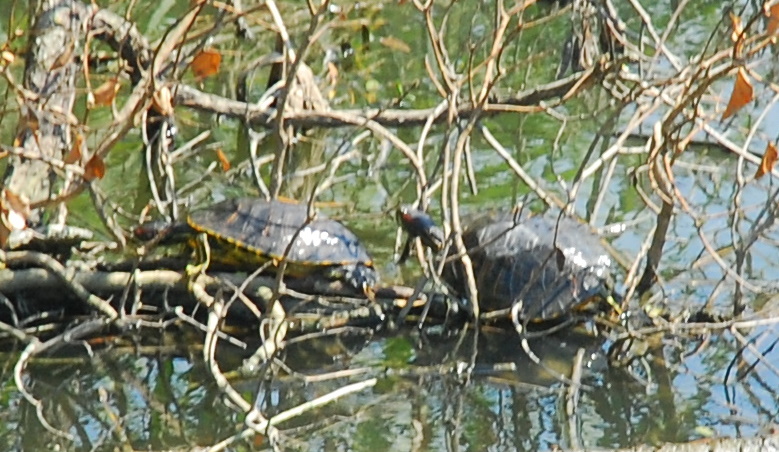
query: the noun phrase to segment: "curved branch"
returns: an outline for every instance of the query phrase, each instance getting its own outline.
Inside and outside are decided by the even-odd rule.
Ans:
[[[285,111],[285,122],[296,127],[339,127],[353,125],[353,118],[366,122],[371,121],[387,127],[414,127],[423,125],[432,118],[432,122],[438,124],[448,120],[449,111],[433,108],[412,110],[402,109],[346,109],[327,111]],[[549,106],[541,107],[538,103],[564,99],[576,88],[580,86],[584,77],[590,83],[605,75],[605,70],[579,73],[529,90],[522,91],[510,97],[496,100],[482,107],[476,106],[469,102],[464,102],[459,105],[455,113],[460,118],[466,119],[478,113],[482,117],[495,115],[505,112],[532,112],[545,110]],[[245,119],[255,127],[272,128],[271,118],[277,113],[275,109],[230,99],[217,95],[203,92],[188,85],[180,84],[176,86],[174,99],[177,105],[214,113],[237,119]]]
[[[31,251],[22,251],[6,252],[0,251],[0,261],[10,266],[22,266],[33,265],[45,268],[47,272],[56,277],[58,281],[93,309],[104,314],[112,321],[118,319],[119,315],[115,309],[106,301],[94,295],[88,291],[80,284],[74,280],[74,273],[72,269],[68,270],[60,263],[53,258],[45,254]]]

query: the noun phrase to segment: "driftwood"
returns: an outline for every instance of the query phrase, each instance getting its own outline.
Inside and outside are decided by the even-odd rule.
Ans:
[[[224,299],[238,301],[229,304],[227,319],[230,323],[249,325],[257,322],[261,314],[267,310],[267,289],[276,287],[276,277],[272,275],[248,276],[242,273],[222,272],[188,276],[185,272],[164,269],[127,271],[104,271],[89,269],[84,263],[65,266],[44,254],[28,251],[3,253],[3,260],[10,268],[0,269],[0,294],[10,300],[24,300],[24,310],[29,313],[60,309],[73,313],[100,311],[112,318],[118,317],[117,311],[165,314],[178,306],[190,313],[198,308],[198,298],[192,294],[192,284],[197,284],[212,296],[219,294]],[[299,331],[345,326],[377,325],[407,305],[414,292],[411,287],[395,286],[378,287],[375,291],[375,303],[337,281],[330,281],[320,278],[287,279],[281,291],[283,306]],[[452,309],[444,297],[432,304],[431,319],[459,318],[464,314]],[[412,303],[419,309],[425,304],[425,297],[417,297]],[[142,300],[143,308],[121,309],[132,305],[133,300]],[[8,310],[16,310],[19,303],[12,303]],[[7,322],[7,312],[0,316]]]

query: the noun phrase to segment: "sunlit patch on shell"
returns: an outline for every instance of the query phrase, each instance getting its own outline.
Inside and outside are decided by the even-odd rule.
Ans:
[[[317,229],[313,229],[309,227],[305,227],[299,232],[298,239],[306,246],[312,246],[316,247],[323,246],[333,246],[338,244],[339,238],[325,231]]]
[[[575,247],[564,248],[563,253],[567,260],[573,265],[580,268],[585,268],[590,267],[601,268],[601,269],[610,267],[612,264],[610,257],[605,255],[598,256],[598,260],[594,263],[589,259],[586,258],[580,250]]]
[[[586,268],[589,264],[580,251],[575,247],[570,247],[563,250],[563,253],[568,261],[577,267],[582,268]]]

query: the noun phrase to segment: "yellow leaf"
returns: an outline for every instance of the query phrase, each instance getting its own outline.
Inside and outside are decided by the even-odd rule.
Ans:
[[[221,62],[222,55],[218,51],[211,49],[205,49],[195,56],[191,64],[192,70],[196,77],[201,79],[215,74],[218,72]]]
[[[0,248],[5,247],[8,237],[12,231],[22,230],[28,226],[26,222],[30,214],[29,202],[25,197],[17,195],[6,189],[0,190]]]
[[[339,72],[337,66],[332,62],[327,62],[327,74],[326,78],[329,82],[329,86],[335,86],[338,80]]]
[[[746,38],[743,27],[742,22],[740,17],[735,15],[730,11],[730,18],[732,22],[732,26],[733,30],[731,34],[731,40],[735,43],[734,50],[734,58],[740,58],[742,54],[743,50],[744,42]]]
[[[777,159],[777,149],[774,144],[769,142],[767,146],[760,164],[755,174],[755,179],[759,179],[766,174],[771,172],[774,165]]]
[[[393,50],[399,51],[405,53],[410,53],[411,50],[408,44],[401,40],[397,38],[390,36],[380,38],[380,43],[385,46]]]
[[[174,110],[172,104],[172,95],[169,87],[165,86],[161,86],[153,95],[152,100],[152,105],[155,111],[164,116],[170,117],[173,116]]]
[[[744,32],[742,22],[740,17],[736,15],[732,12],[729,13],[732,24],[732,28],[733,30],[731,36],[731,40],[736,43],[739,39],[740,35]]]
[[[753,88],[743,67],[740,67],[738,71],[733,90],[729,102],[721,119],[724,120],[731,116],[753,100]]]

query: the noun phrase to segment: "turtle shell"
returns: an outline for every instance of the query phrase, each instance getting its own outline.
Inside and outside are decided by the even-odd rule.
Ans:
[[[208,236],[213,247],[212,260],[249,270],[253,270],[270,261],[274,266],[283,260],[287,262],[286,274],[296,277],[317,273],[336,279],[343,279],[357,287],[372,286],[378,281],[372,259],[355,234],[341,223],[320,213],[311,221],[308,217],[308,210],[305,205],[276,200],[268,201],[256,198],[240,198],[224,201],[202,210],[191,213],[187,220],[189,227]]]
[[[489,311],[508,308],[522,302],[519,313],[523,320],[535,322],[552,320],[584,308],[596,299],[602,300],[612,286],[612,259],[595,234],[586,226],[571,218],[548,215],[518,218],[509,213],[496,216],[485,216],[474,222],[463,232],[463,240],[472,263],[481,311]],[[461,261],[451,255],[452,262],[445,266],[444,277],[460,294],[465,294],[465,279]]]

